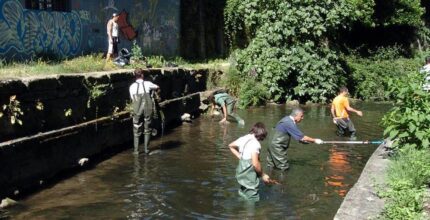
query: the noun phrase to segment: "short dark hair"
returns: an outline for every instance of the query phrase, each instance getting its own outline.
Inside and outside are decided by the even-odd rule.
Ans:
[[[265,139],[267,135],[267,131],[265,125],[261,122],[256,122],[252,127],[249,132],[250,134],[254,134],[257,140],[261,141]]]
[[[348,92],[348,88],[344,86],[343,86],[339,88],[339,93],[346,92]]]
[[[134,76],[137,78],[143,78],[144,77],[144,73],[143,69],[139,68],[136,68],[134,71]]]
[[[425,63],[430,63],[430,56],[427,56],[425,60],[427,62]]]

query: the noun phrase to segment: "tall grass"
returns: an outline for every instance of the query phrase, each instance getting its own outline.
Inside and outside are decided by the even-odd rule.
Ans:
[[[21,62],[6,62],[0,59],[0,78],[24,77],[68,73],[79,73],[103,71],[107,71],[119,69],[121,68],[116,66],[111,62],[106,62],[102,54],[91,54],[70,59],[57,61],[53,60],[40,59]],[[167,59],[162,56],[148,56],[146,59],[148,64],[155,68],[160,68],[166,66],[167,63],[172,63],[176,64],[180,67],[196,69],[201,68],[224,70],[228,69],[228,64],[226,60],[213,60],[206,63],[194,63],[187,61],[182,58],[178,57]],[[124,69],[131,69],[139,67],[145,68],[147,64],[143,62],[137,64],[125,66]]]
[[[79,73],[100,71],[104,71],[113,70],[118,68],[110,62],[106,63],[104,57],[103,59],[102,54],[92,54],[94,55],[89,55],[77,57],[72,59],[60,61],[52,61],[39,59],[22,62],[13,62],[9,63],[1,62],[0,67],[0,78],[18,77],[22,77],[44,75],[56,74],[63,73]]]

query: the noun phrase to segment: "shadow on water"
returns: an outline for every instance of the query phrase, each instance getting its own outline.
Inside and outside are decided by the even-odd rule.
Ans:
[[[237,112],[247,121],[245,126],[241,127],[234,123],[227,125],[218,125],[219,118],[200,117],[191,123],[172,129],[169,133],[151,142],[151,147],[155,153],[149,156],[133,156],[130,150],[124,151],[98,164],[92,169],[79,173],[21,201],[21,207],[8,209],[6,214],[14,219],[56,219],[61,218],[128,219],[174,219],[181,218],[204,219],[241,219],[245,218],[260,219],[332,219],[347,192],[357,180],[368,159],[377,146],[373,145],[329,145],[301,144],[292,140],[288,153],[291,168],[286,172],[265,170],[275,179],[279,180],[281,185],[261,186],[261,202],[251,204],[241,200],[237,193],[238,185],[234,176],[237,159],[233,157],[227,145],[239,137],[247,133],[251,125],[258,121],[264,122],[269,129],[269,137],[262,142],[261,158],[264,169],[266,168],[267,147],[273,134],[272,129],[278,121],[290,111],[291,107],[280,105],[254,108]],[[306,135],[327,140],[348,140],[335,135],[335,128],[331,121],[330,110],[327,106],[305,108],[305,119],[298,125]],[[364,111],[365,117],[351,116],[358,131],[358,140],[379,139],[382,135],[382,129],[378,124],[382,116],[388,109],[388,105],[368,103],[359,103],[353,106]]]

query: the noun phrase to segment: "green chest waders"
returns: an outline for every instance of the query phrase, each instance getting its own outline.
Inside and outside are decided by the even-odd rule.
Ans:
[[[279,169],[283,170],[283,171],[288,169],[289,167],[287,156],[287,150],[289,146],[291,137],[287,134],[281,132],[275,129],[274,135],[270,144],[268,148],[268,157],[267,155],[268,166]]]
[[[144,87],[142,84],[144,91],[143,95],[137,93],[139,89],[140,83],[136,83],[138,84],[136,93],[133,97],[132,103],[133,111],[133,123],[134,145],[134,153],[137,154],[141,152],[139,145],[140,145],[140,139],[142,132],[144,135],[144,152],[149,153],[148,147],[150,139],[151,132],[150,125],[152,117],[154,105],[149,93],[146,92]]]
[[[259,179],[255,170],[252,164],[252,160],[250,159],[240,159],[238,165],[236,169],[236,175],[235,175],[237,180],[240,185],[240,189],[238,191],[239,195],[246,199],[247,200],[255,201],[259,201],[259,194],[258,189],[259,183]],[[244,150],[242,151],[242,155],[243,157],[243,152]],[[244,148],[245,148],[246,144],[245,144]]]
[[[221,96],[216,98],[216,103],[222,107],[222,105],[224,105],[226,106],[227,114],[228,116],[232,117],[235,121],[239,123],[243,123],[243,119],[236,113],[234,111],[235,104],[236,102],[232,97],[227,94],[223,95],[222,93]]]

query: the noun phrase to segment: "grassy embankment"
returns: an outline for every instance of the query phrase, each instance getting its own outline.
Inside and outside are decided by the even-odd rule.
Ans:
[[[105,60],[102,56],[102,54],[94,54],[92,55],[87,55],[65,60],[53,61],[43,60],[41,59],[22,62],[13,62],[7,63],[0,60],[0,79],[21,77],[40,76],[56,74],[71,73],[80,73],[104,71],[108,71],[122,69],[132,69],[138,67],[145,67],[145,63],[141,62],[132,65],[128,65],[123,68],[117,67],[111,62],[105,62]],[[161,56],[152,56],[147,58],[147,63],[156,68],[164,67],[168,63],[173,63],[185,68],[205,68],[218,70],[224,70],[228,69],[228,63],[224,60],[214,60],[206,62],[189,62],[179,58],[169,59],[165,59]]]

